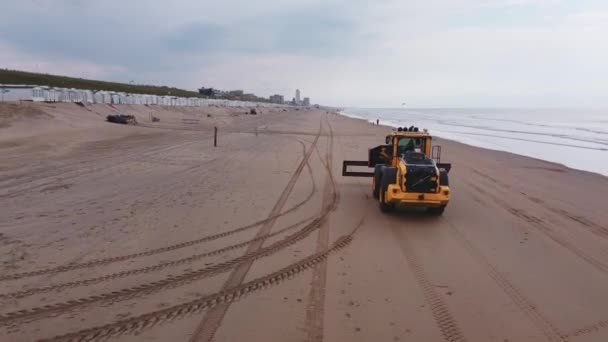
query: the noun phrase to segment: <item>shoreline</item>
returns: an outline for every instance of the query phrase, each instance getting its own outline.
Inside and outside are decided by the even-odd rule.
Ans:
[[[600,171],[594,171],[586,169],[580,169],[561,163],[551,160],[544,159],[515,152],[484,146],[480,146],[470,143],[460,141],[453,139],[443,137],[440,135],[434,135],[430,129],[429,132],[432,136],[443,140],[461,144],[482,149],[496,152],[505,153],[515,156],[533,159],[540,162],[544,162],[555,166],[561,168],[569,169],[569,170],[592,174],[601,176],[608,179],[608,172],[606,175]],[[367,119],[344,113],[343,111],[337,111],[336,114],[355,120],[359,120],[373,125],[377,127],[372,121]],[[390,131],[398,126],[392,126],[380,123],[379,127],[385,127]]]

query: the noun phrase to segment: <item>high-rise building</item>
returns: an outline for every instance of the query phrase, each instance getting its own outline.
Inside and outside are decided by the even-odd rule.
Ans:
[[[310,104],[310,98],[308,97],[304,97],[303,100],[303,105],[305,106],[309,106]]]
[[[300,105],[299,104],[301,103],[300,94],[300,90],[298,89],[296,89],[296,94],[295,98],[296,104]]]

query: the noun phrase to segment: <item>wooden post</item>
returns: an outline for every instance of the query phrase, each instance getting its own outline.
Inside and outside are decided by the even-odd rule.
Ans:
[[[217,134],[218,130],[217,127],[214,127],[214,147],[217,147]]]

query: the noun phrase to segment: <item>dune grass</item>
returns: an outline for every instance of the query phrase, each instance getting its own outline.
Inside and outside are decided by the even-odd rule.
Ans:
[[[0,84],[40,85],[55,87],[83,89],[90,90],[101,90],[130,93],[157,95],[163,96],[167,95],[181,97],[204,97],[197,92],[174,87],[147,85],[130,84],[86,79],[47,74],[36,73],[16,70],[0,69]]]

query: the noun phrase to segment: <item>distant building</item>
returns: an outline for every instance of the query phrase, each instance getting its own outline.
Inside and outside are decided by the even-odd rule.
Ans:
[[[244,91],[242,90],[232,90],[227,93],[231,96],[242,96],[244,95]]]
[[[226,92],[224,91],[212,88],[207,88],[203,87],[198,90],[199,94],[209,97],[222,97],[226,95]]]
[[[226,91],[225,91],[214,89],[213,91],[213,95],[211,96],[216,97],[223,97],[227,95]]]
[[[257,96],[252,93],[244,93],[246,94],[242,94],[240,97],[241,100],[250,101],[255,101],[257,100]]]
[[[304,97],[303,100],[303,105],[306,106],[310,106],[310,98],[308,97]]]
[[[269,97],[271,103],[283,104],[284,102],[284,97],[282,95],[276,94],[271,96],[270,95],[270,99]]]
[[[298,89],[296,89],[295,102],[298,106],[301,102],[300,95],[300,90]]]

